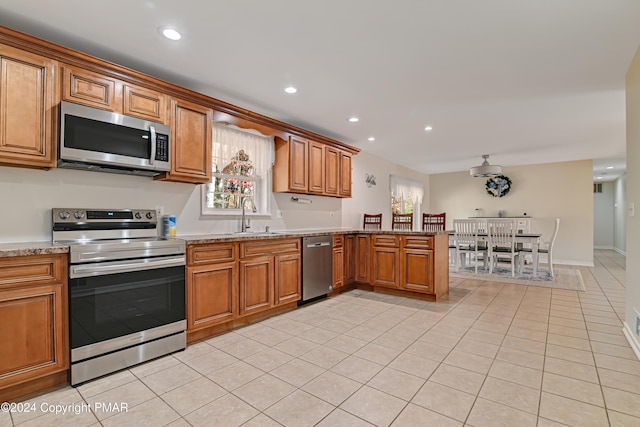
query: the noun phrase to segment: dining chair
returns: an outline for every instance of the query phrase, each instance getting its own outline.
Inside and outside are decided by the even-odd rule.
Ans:
[[[515,277],[516,268],[520,268],[519,259],[520,251],[516,244],[516,240],[517,225],[515,220],[497,220],[489,219],[487,222],[488,246],[489,256],[489,272],[493,274],[493,269],[497,264],[499,257],[508,257],[511,259],[512,271],[512,277]]]
[[[483,254],[484,267],[487,268],[487,248],[478,247],[478,222],[472,219],[453,219],[454,232],[455,258],[455,270],[458,271],[461,260],[468,255],[473,255],[475,263],[475,271],[477,274],[478,268],[478,263],[479,255]]]
[[[407,214],[393,214],[392,219],[392,230],[408,231],[412,231],[413,217],[413,213]]]
[[[434,232],[439,231],[444,231],[446,222],[446,213],[432,214],[427,213],[423,213],[422,218],[422,231]]]
[[[538,250],[538,259],[532,261],[537,264],[535,266],[539,265],[539,254],[546,254],[549,267],[550,274],[552,278],[554,277],[553,262],[553,256],[552,258],[554,244],[558,233],[559,228],[560,218],[555,218],[555,224],[554,229],[550,240],[548,241],[542,242],[542,246]],[[532,253],[532,248],[524,248],[520,251],[528,253]],[[521,268],[524,261],[524,255],[520,261]]]
[[[382,213],[378,214],[364,214],[363,229],[368,230],[381,230],[382,220]]]

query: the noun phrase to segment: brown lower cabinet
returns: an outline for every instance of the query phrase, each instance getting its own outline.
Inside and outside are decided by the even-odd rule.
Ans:
[[[187,316],[188,322],[188,329],[193,330],[208,327],[234,319],[237,314],[237,292],[235,291],[238,273],[238,267],[237,262],[228,262],[213,263],[209,265],[201,265],[187,268],[188,298],[187,296],[188,312]]]
[[[345,240],[345,254],[353,254],[353,260],[347,260],[348,255],[345,255],[345,277],[354,272],[354,281],[359,284],[414,293],[424,294],[435,299],[439,298],[447,294],[449,278],[448,269],[448,235],[398,234],[362,234],[353,236],[354,249],[347,249],[349,240]],[[351,283],[349,279],[345,278],[346,283]]]
[[[0,258],[0,333],[3,351],[0,351],[0,401],[4,401],[66,381],[66,371],[69,367],[68,311],[67,272],[67,254],[40,255]]]
[[[345,235],[344,242],[344,284],[347,285],[354,283],[355,279],[355,263],[354,265],[356,237],[355,235]]]
[[[251,240],[244,242],[231,242],[187,245],[187,316],[188,332],[198,331],[232,322],[243,317],[269,310],[299,300],[301,295],[301,268],[300,239],[288,239]]]
[[[370,254],[370,235],[366,234],[359,234],[355,236],[355,251],[354,260],[355,264],[354,268],[355,274],[355,282],[369,283],[370,279],[370,267],[371,263]]]

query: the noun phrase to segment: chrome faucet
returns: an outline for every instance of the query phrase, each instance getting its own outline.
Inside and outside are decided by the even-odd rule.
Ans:
[[[250,196],[242,196],[241,199],[242,214],[241,221],[241,232],[246,232],[250,227],[250,219],[248,219],[247,220],[245,211],[246,207],[246,203],[247,199],[251,199],[254,197]],[[256,209],[255,205],[253,205],[252,212],[255,213]]]

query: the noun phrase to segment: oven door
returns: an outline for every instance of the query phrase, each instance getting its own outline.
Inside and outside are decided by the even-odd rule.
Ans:
[[[71,272],[80,268],[82,277],[72,273],[69,280],[70,329],[71,355],[72,362],[84,359],[184,331],[186,327],[185,277],[184,257],[170,257],[182,261],[183,265],[148,268],[150,263],[140,264],[136,269],[134,261],[126,261],[128,268],[122,268],[123,262],[88,264],[80,266],[71,266]],[[96,269],[98,273],[93,274],[90,269]],[[108,271],[123,271],[115,274]]]

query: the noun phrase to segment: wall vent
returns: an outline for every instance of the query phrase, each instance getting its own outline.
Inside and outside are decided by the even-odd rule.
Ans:
[[[594,183],[594,188],[593,192],[596,193],[602,193],[602,183]]]

